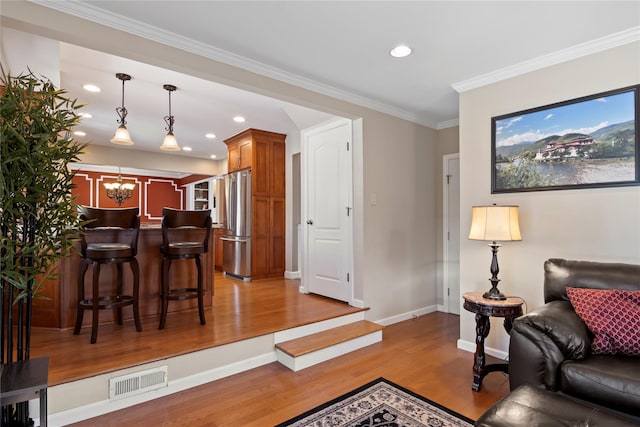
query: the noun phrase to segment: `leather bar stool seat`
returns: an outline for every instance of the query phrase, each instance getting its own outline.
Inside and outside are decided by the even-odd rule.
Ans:
[[[161,289],[160,293],[161,303],[161,312],[159,329],[164,329],[168,310],[168,301],[173,300],[183,300],[197,298],[200,323],[205,326],[206,322],[204,310],[204,294],[202,265],[200,255],[208,252],[208,245],[212,222],[210,210],[180,210],[168,208],[163,208],[162,231],[163,242],[161,246],[162,260]],[[195,259],[197,274],[197,281],[196,286],[185,284],[180,288],[170,288],[170,267],[173,260],[188,260]]]
[[[78,273],[78,296],[77,315],[74,330],[75,335],[79,334],[82,326],[84,311],[88,310],[92,311],[92,320],[91,343],[96,344],[100,310],[115,309],[119,326],[123,323],[122,307],[132,305],[134,322],[137,332],[142,331],[139,313],[139,266],[136,258],[138,237],[140,221],[138,208],[115,209],[103,209],[81,206],[79,210],[80,218],[86,222],[81,238],[81,252],[82,258]],[[117,269],[116,288],[112,295],[101,295],[100,288],[100,272],[102,264],[115,264]],[[133,277],[133,288],[131,294],[125,294],[123,290],[123,263],[129,263]],[[93,268],[92,292],[90,298],[85,298],[85,288],[84,277],[90,264]]]

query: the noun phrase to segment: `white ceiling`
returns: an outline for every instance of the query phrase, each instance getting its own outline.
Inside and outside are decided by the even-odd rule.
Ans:
[[[455,125],[458,114],[458,94],[454,88],[465,89],[640,38],[640,1],[623,1],[269,1],[57,1],[36,0],[34,2],[303,87],[436,128]],[[86,111],[94,113],[94,118],[83,123],[92,142],[107,144],[117,126],[115,108],[120,105],[121,82],[114,77],[116,72],[130,73],[134,79],[125,85],[128,127],[138,149],[157,150],[166,131],[163,118],[168,112],[168,95],[161,85],[168,83],[179,87],[172,95],[172,112],[176,119],[174,132],[181,145],[192,145],[195,151],[180,154],[205,157],[215,153],[224,158],[226,148],[220,141],[248,127],[285,132],[306,125],[295,120],[310,113],[301,107],[146,65],[69,45],[60,46],[61,85],[87,105]],[[393,59],[387,52],[399,42],[412,46],[414,53],[405,59]],[[82,83],[91,81],[103,87],[99,97],[78,90]],[[245,115],[249,121],[239,126],[230,120],[235,114]],[[211,131],[219,137],[213,143],[202,136]]]

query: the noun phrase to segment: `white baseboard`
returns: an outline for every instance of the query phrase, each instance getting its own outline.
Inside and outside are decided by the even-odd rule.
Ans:
[[[374,322],[383,326],[386,326],[417,317],[437,311],[437,306],[435,305],[430,306],[414,310],[399,315],[393,316],[387,318],[376,320]]]
[[[485,353],[501,360],[508,360],[508,352],[507,352],[490,347],[485,347]],[[473,353],[476,351],[476,346],[475,342],[471,342],[460,339],[457,342],[457,348]]]
[[[289,279],[301,279],[301,272],[299,271],[285,271],[284,274],[284,278]]]

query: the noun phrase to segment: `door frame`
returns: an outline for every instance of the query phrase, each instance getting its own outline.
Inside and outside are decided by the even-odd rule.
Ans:
[[[443,231],[442,239],[443,243],[442,247],[443,253],[443,260],[442,269],[443,277],[442,284],[443,308],[445,312],[449,313],[450,297],[448,294],[449,272],[447,267],[449,259],[449,240],[447,235],[449,228],[449,201],[448,186],[446,178],[448,170],[448,161],[452,159],[459,159],[459,153],[449,154],[443,155],[442,172],[443,216],[442,225]]]
[[[354,163],[357,156],[353,156],[355,146],[361,147],[361,138],[357,135],[362,135],[361,128],[361,120],[354,121],[346,118],[339,118],[330,120],[302,130],[300,134],[301,172],[301,214],[302,240],[301,281],[299,289],[300,293],[310,293],[306,285],[309,281],[308,254],[309,239],[308,234],[309,229],[306,223],[308,216],[308,187],[309,183],[308,150],[306,141],[308,135],[320,132],[346,124],[350,124],[351,132],[351,138],[347,164],[348,190],[348,200],[352,209],[347,226],[347,235],[348,269],[350,273],[349,288],[349,305],[360,307],[364,306],[363,302],[355,297],[354,289],[358,275],[354,270],[354,218],[356,214],[354,203],[354,181]]]

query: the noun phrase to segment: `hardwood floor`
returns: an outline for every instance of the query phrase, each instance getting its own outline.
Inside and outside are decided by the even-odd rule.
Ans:
[[[89,344],[90,327],[83,328],[78,336],[74,335],[72,330],[55,330],[34,328],[31,340],[31,357],[50,356],[49,387],[150,362],[238,341],[355,312],[362,311],[344,303],[313,295],[300,294],[299,281],[282,279],[262,280],[248,283],[227,278],[216,272],[214,283],[214,307],[205,310],[207,325],[200,325],[197,310],[169,313],[165,329],[158,330],[158,317],[142,318],[143,332],[136,332],[132,319],[122,325],[110,324],[99,325],[97,344]]]
[[[473,354],[456,349],[459,325],[458,316],[441,313],[433,313],[385,327],[384,341],[295,373],[278,363],[273,363],[166,397],[75,424],[75,426],[111,426],[132,425],[180,426],[270,426],[286,420],[381,376],[469,417],[475,419],[494,403],[508,393],[508,377],[502,373],[491,373],[485,378],[480,392],[471,391]]]
[[[473,354],[457,349],[456,344],[459,334],[459,316],[441,313],[434,313],[386,327],[383,332],[383,341],[352,353],[300,371],[294,372],[276,362],[165,397],[74,424],[78,426],[153,425],[158,426],[268,426],[282,422],[370,381],[382,376],[465,415],[475,419],[495,402],[508,393],[508,377],[501,373],[493,373],[485,377],[480,393],[471,391]],[[168,315],[166,329],[159,331],[156,317],[143,319],[143,332],[136,332],[132,320],[120,325],[105,324],[100,326],[96,345],[89,344],[90,327],[83,329],[78,337],[69,330],[55,330],[35,329],[32,337],[32,357],[48,355],[50,359],[49,385],[53,386],[158,360],[359,311],[343,303],[312,295],[299,294],[297,280],[265,280],[246,283],[216,275],[215,284],[214,307],[206,311],[207,325],[200,326],[196,310]]]

